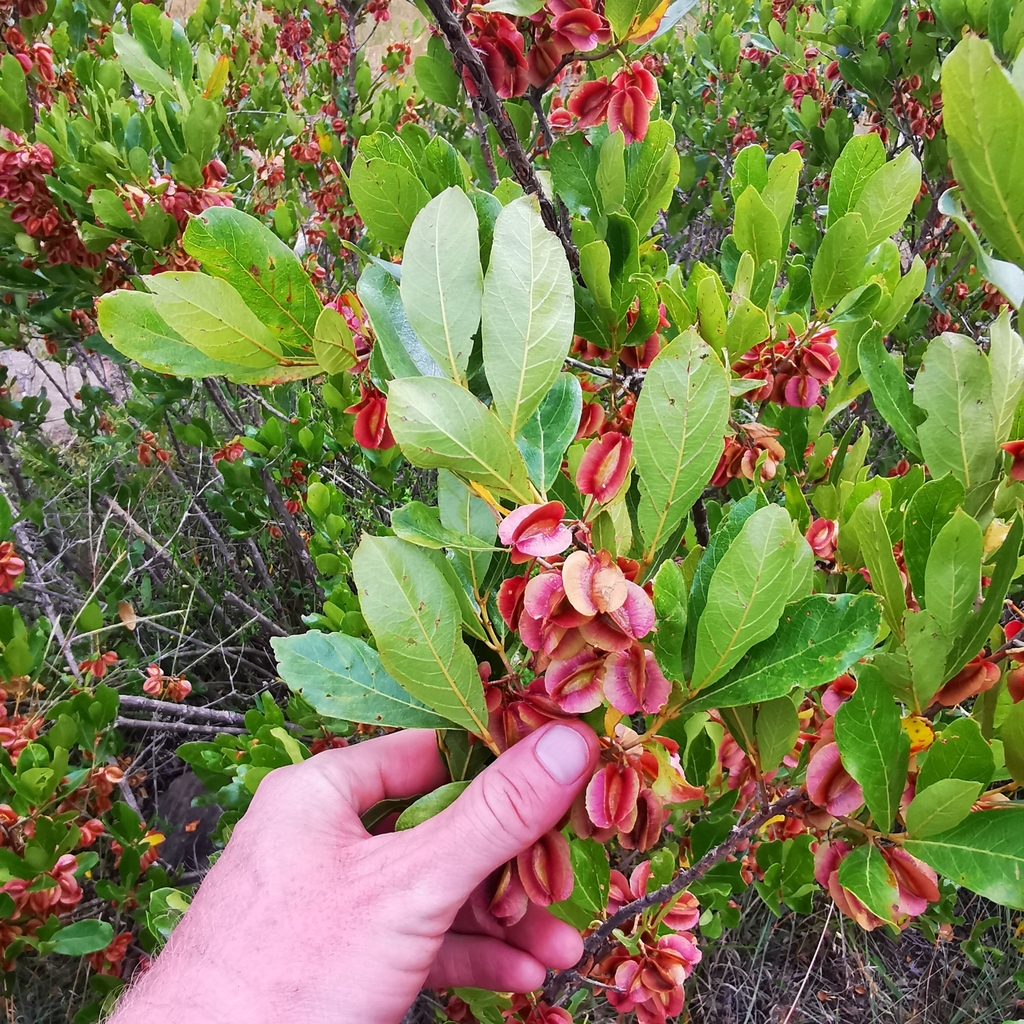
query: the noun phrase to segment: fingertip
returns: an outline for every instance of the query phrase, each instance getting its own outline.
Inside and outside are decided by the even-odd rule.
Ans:
[[[547,909],[531,904],[526,915],[520,922],[506,930],[507,941],[530,954],[546,966],[557,970],[570,968],[580,961],[583,954],[583,941],[577,929],[553,916]]]
[[[563,786],[581,782],[593,767],[599,754],[599,743],[593,731],[583,723],[556,722],[539,729],[534,746],[535,757],[553,780]]]

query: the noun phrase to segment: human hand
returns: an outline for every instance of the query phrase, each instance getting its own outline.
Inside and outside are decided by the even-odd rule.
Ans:
[[[321,754],[268,775],[161,956],[124,998],[110,1024],[163,1024],[170,1021],[210,1024],[357,1021],[361,1024],[397,1024],[423,987],[471,986],[504,991],[529,991],[542,985],[546,967],[568,968],[578,961],[583,947],[577,931],[533,904],[518,925],[501,928],[489,913],[481,887],[490,874],[556,825],[590,774],[598,756],[597,737],[583,725],[547,724],[513,747],[479,775],[453,805],[410,831],[370,836],[358,816],[383,799],[417,796],[448,781],[432,731],[407,731]]]

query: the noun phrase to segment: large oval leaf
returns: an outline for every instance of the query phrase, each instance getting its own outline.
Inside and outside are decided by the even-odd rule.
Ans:
[[[461,611],[455,594],[427,552],[396,537],[364,536],[352,559],[362,613],[373,634],[383,666],[410,693],[440,715],[478,734],[485,733],[486,712],[482,685],[472,653],[461,638]]]
[[[970,337],[946,332],[930,342],[915,383],[914,402],[927,413],[927,419],[917,428],[923,455],[933,479],[951,472],[967,489],[990,480],[999,450],[995,440],[991,371],[987,358]]]
[[[492,412],[467,391],[444,377],[418,377],[395,380],[390,384],[388,396],[388,421],[396,441],[409,461],[422,468],[449,469],[463,477],[523,503],[533,501],[525,466],[519,452]]]
[[[807,598],[786,608],[773,635],[752,648],[726,676],[710,686],[686,707],[687,712],[762,702],[788,694],[795,687],[809,689],[829,682],[844,672],[873,648],[880,624],[879,603],[873,595],[831,595],[819,594]]]
[[[498,215],[483,294],[482,325],[484,367],[498,417],[513,437],[523,428],[555,381],[572,342],[575,307],[572,280],[564,251],[556,237],[544,227],[535,198],[524,196],[508,204]]]
[[[282,362],[282,350],[279,341],[246,305],[237,291],[225,281],[196,272],[171,273],[152,276],[145,281],[152,294],[155,311],[189,343],[211,357],[245,367],[256,369],[268,368]]]
[[[906,840],[904,847],[911,855],[918,857],[948,879],[1001,905],[1024,910],[1024,805],[1016,804],[1001,809],[970,813],[957,827],[927,838]]]
[[[753,513],[744,523],[738,535],[717,565],[709,585],[707,603],[697,627],[692,690],[697,691],[714,682],[732,668],[753,645],[774,633],[791,590],[795,547],[792,524],[787,512],[778,505],[770,505]]]
[[[968,36],[959,43],[942,65],[943,126],[946,130],[954,174],[980,230],[991,241],[1002,256],[1024,267],[1024,191],[1020,186],[1020,170],[1024,163],[1024,100],[994,56],[991,43],[976,36]]]
[[[906,785],[910,746],[908,736],[901,726],[900,713],[888,689],[875,672],[860,674],[854,695],[840,706],[835,715],[835,737],[844,767],[861,786],[865,801],[877,828],[883,832],[890,830]]]
[[[727,372],[707,344],[691,328],[660,352],[648,371],[636,409],[632,434],[641,494],[638,519],[645,550],[645,559],[649,561],[660,543],[680,523],[712,475],[720,457],[729,410],[729,381]]]
[[[239,293],[248,307],[270,330],[282,344],[308,348],[313,345],[314,331],[322,305],[305,269],[292,250],[259,220],[231,207],[212,207],[190,220],[182,240],[185,250],[200,261],[206,273],[225,280]]]
[[[324,634],[317,630],[303,634],[270,640],[278,663],[278,673],[291,690],[300,695],[322,716],[384,727],[444,729],[452,726],[450,721],[435,713],[403,689],[384,669],[378,653],[360,639],[339,633]]]
[[[480,262],[477,217],[473,204],[461,189],[452,186],[430,201],[417,216],[407,239],[403,255],[400,293],[409,322],[426,349],[447,375],[458,381],[464,377],[480,318],[483,277]]]
[[[407,167],[378,158],[367,160],[357,154],[348,179],[352,200],[371,234],[385,244],[397,250],[403,247],[416,216],[431,198],[423,185]]]

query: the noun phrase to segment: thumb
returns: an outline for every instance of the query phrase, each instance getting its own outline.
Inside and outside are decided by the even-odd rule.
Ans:
[[[425,873],[443,876],[434,891],[443,902],[459,906],[485,878],[553,828],[566,813],[580,789],[590,777],[600,751],[595,733],[582,723],[550,723],[512,747],[483,771],[453,805],[407,834],[420,853]]]

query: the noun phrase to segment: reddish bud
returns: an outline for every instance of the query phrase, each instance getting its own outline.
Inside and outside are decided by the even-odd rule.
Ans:
[[[599,828],[614,828],[627,833],[635,825],[637,813],[637,801],[640,790],[640,777],[636,770],[629,766],[610,763],[602,766],[593,776],[586,789],[585,799],[587,813],[593,824]]]
[[[566,512],[561,502],[553,501],[545,504],[534,504],[522,506],[509,514],[499,526],[498,533],[501,542],[511,548],[510,560],[514,564],[519,564],[538,557],[545,557],[561,553],[572,541],[571,531],[561,522]]]
[[[1012,462],[1010,469],[1010,474],[1011,478],[1017,481],[1024,481],[1024,440],[1015,440],[1001,445],[1002,450],[1011,456]]]
[[[862,805],[864,800],[860,785],[851,777],[842,764],[838,747],[834,741],[819,741],[812,750],[808,764],[806,786],[811,801],[835,816],[848,815]]]
[[[665,677],[657,664],[653,652],[634,641],[627,650],[610,654],[605,661],[604,694],[613,708],[631,716],[642,709],[647,714],[659,713],[665,706],[671,691],[671,683]]]
[[[573,890],[574,880],[568,842],[561,832],[553,830],[544,835],[529,848],[517,856],[517,865],[521,882],[530,900],[537,905],[544,906],[567,899]]]
[[[580,653],[563,661],[552,661],[545,672],[544,682],[547,693],[563,711],[574,714],[582,714],[595,709],[603,702],[602,683],[605,672],[605,662],[603,656],[594,652],[592,648],[586,648]]]
[[[609,431],[587,447],[576,474],[576,484],[581,493],[593,496],[596,501],[602,504],[612,499],[622,486],[629,468],[632,454],[632,440],[616,431]]]
[[[574,90],[566,104],[568,110],[578,119],[576,127],[585,128],[599,124],[605,120],[611,95],[611,91],[605,75],[599,79],[583,83]]]
[[[1001,675],[999,665],[987,660],[983,655],[979,655],[965,666],[936,693],[934,701],[944,706],[952,707],[989,689],[997,683]]]
[[[838,523],[832,519],[818,518],[813,521],[805,534],[805,539],[816,557],[823,560],[830,560],[834,558],[836,552],[838,533]]]

